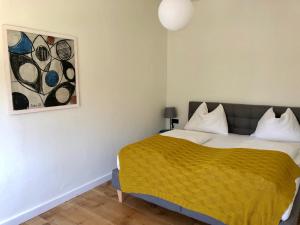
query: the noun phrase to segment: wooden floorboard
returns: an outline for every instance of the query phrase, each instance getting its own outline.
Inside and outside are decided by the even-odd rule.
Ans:
[[[205,224],[195,220],[144,201],[140,199],[130,196],[126,196],[123,204],[120,204],[117,199],[117,194],[109,182],[108,182],[65,203],[49,211],[22,224],[23,225],[205,225]]]

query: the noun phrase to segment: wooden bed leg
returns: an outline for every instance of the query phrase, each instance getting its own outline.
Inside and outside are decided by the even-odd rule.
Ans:
[[[117,192],[119,203],[123,203],[123,195],[122,191],[118,190],[117,191]]]

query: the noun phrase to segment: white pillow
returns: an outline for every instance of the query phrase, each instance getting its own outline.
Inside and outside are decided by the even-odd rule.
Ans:
[[[209,113],[208,112],[207,106],[205,102],[200,105],[191,118],[187,123],[184,128],[186,130],[194,130],[198,131],[214,133],[219,134],[228,134],[228,126],[224,109],[222,105],[220,104],[216,109]]]
[[[283,141],[300,142],[300,126],[297,119],[294,114],[290,108],[288,108],[284,114],[282,114],[280,118],[276,118],[274,113],[273,108],[270,108],[262,117],[259,121],[256,130],[252,135],[258,138],[270,140],[281,141]]]

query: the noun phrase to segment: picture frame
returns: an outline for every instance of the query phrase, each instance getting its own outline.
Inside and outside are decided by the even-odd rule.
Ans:
[[[19,114],[30,113],[54,110],[75,108],[79,106],[80,102],[79,87],[78,48],[78,41],[76,36],[62,34],[24,27],[9,25],[3,25],[2,28],[4,44],[4,57],[5,72],[7,83],[7,89],[9,101],[8,112],[11,114]]]

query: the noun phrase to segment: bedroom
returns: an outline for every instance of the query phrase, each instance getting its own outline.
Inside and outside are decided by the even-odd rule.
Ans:
[[[300,94],[298,86],[300,79],[300,49],[299,40],[300,2],[295,0],[279,1],[258,0],[250,1],[227,0],[222,2],[214,0],[192,0],[193,14],[185,28],[175,31],[167,30],[160,22],[158,15],[160,0],[92,0],[86,1],[78,0],[61,2],[57,0],[50,2],[10,0],[0,0],[0,26],[7,25],[71,36],[77,38],[77,46],[79,106],[74,108],[19,114],[9,112],[11,96],[8,86],[9,74],[7,70],[8,63],[5,50],[5,35],[1,35],[0,46],[1,51],[0,72],[0,133],[0,224],[42,224],[168,224],[172,225],[205,224],[200,221],[129,195],[125,197],[123,204],[119,204],[116,191],[110,184],[105,184],[112,178],[112,172],[117,166],[117,156],[120,150],[127,145],[159,133],[158,131],[169,128],[169,120],[164,118],[163,113],[166,106],[176,107],[179,124],[175,124],[175,129],[183,129],[188,121],[189,102],[210,102],[252,105],[285,106],[291,107],[294,114],[299,118],[299,111],[293,109],[299,107]]]

